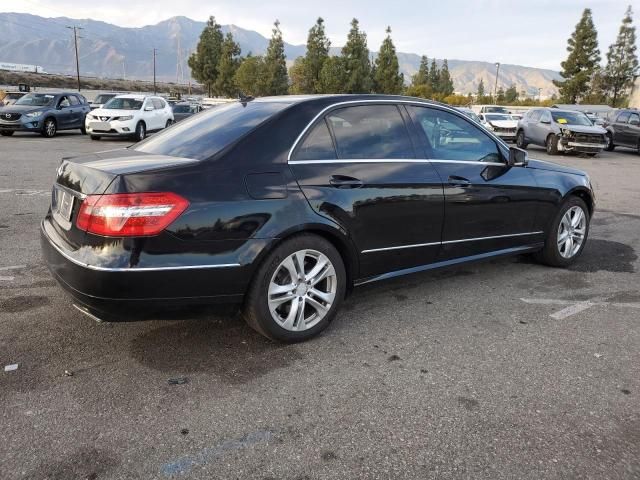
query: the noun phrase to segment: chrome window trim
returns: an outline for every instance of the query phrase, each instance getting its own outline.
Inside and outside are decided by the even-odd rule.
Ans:
[[[403,104],[430,107],[443,110],[448,112],[453,113],[470,122],[474,125],[482,127],[481,125],[465,116],[459,111],[452,107],[445,105],[431,103],[418,100],[408,100],[400,98],[396,99],[371,99],[351,100],[334,103],[324,108],[309,122],[298,136],[289,151],[287,158],[287,163],[300,163],[290,159],[293,153],[299,143],[310,128],[316,121],[328,111],[334,108],[342,106],[364,104]],[[501,142],[508,148],[505,143],[490,132],[486,132],[492,138]]]
[[[139,272],[160,271],[183,270],[187,270],[213,268],[225,268],[240,267],[241,265],[237,263],[229,264],[214,264],[202,265],[180,266],[157,267],[123,268],[102,267],[86,264],[72,257],[61,249],[61,248],[50,240],[48,240],[57,252],[71,262],[81,267],[96,271],[109,272]]]
[[[291,165],[304,164],[333,164],[356,163],[442,163],[465,164],[475,165],[496,166],[507,167],[507,163],[497,162],[490,162],[458,160],[426,159],[327,159],[325,160],[294,160],[288,163]]]
[[[489,240],[494,239],[535,235],[545,233],[542,231],[538,231],[534,232],[530,232],[483,237],[479,237],[464,239],[452,240],[440,242],[436,242],[388,247],[364,250],[360,253],[373,253],[400,249],[413,248],[441,245],[460,243],[474,241]]]

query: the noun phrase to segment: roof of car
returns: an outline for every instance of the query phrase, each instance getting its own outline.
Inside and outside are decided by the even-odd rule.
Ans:
[[[148,97],[147,95],[139,94],[119,94],[114,98],[131,98],[139,100],[143,100]]]
[[[261,97],[251,100],[255,102],[274,102],[296,104],[306,102],[334,100],[347,102],[348,101],[386,100],[389,101],[412,101],[437,105],[449,106],[435,101],[422,98],[397,95],[369,94],[316,94],[314,95],[289,95],[265,97]]]

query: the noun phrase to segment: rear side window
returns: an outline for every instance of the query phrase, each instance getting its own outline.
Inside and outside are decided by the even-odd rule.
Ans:
[[[337,159],[336,154],[331,136],[325,120],[322,120],[315,125],[306,137],[299,149],[295,152],[294,160],[314,160]]]
[[[502,162],[496,143],[488,135],[465,119],[441,110],[424,107],[411,106],[409,108],[415,121],[425,134],[428,149],[432,159],[489,162]]]
[[[616,121],[618,123],[627,123],[629,119],[630,115],[630,112],[623,112],[619,114]]]
[[[415,158],[413,147],[406,127],[398,109],[396,105],[369,105],[348,107],[331,112],[327,118],[335,137],[338,159],[396,159]]]
[[[290,103],[268,102],[231,103],[212,108],[199,115],[192,116],[176,124],[170,129],[165,129],[131,148],[137,151],[153,154],[189,158],[199,160],[204,160],[209,158],[256,127],[269,118],[288,107]]]

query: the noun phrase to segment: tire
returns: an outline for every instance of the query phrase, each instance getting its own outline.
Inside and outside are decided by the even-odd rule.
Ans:
[[[605,150],[611,152],[609,151],[613,151],[615,149],[615,145],[613,142],[613,138],[611,133],[608,133],[605,135],[606,139],[606,145]]]
[[[546,144],[546,151],[548,155],[557,155],[558,153],[558,139],[556,135],[555,134],[551,134],[547,137]]]
[[[558,211],[545,238],[545,245],[543,249],[535,254],[534,257],[538,262],[555,267],[567,267],[573,263],[581,254],[586,244],[588,238],[590,223],[589,211],[586,204],[581,198],[574,196],[570,196],[562,205]],[[582,212],[584,220],[582,229],[583,231],[579,247],[573,251],[568,252],[566,242],[561,243],[560,236],[563,230],[566,231],[567,224],[563,222],[566,214],[579,208]],[[569,232],[570,236],[579,230],[576,226],[572,226]],[[575,236],[572,236],[572,248],[575,248]]]
[[[307,340],[319,334],[331,323],[345,295],[347,278],[342,257],[333,245],[324,238],[311,234],[300,234],[286,240],[269,253],[256,272],[245,299],[243,314],[246,321],[254,330],[270,339],[288,343],[293,343]],[[307,281],[300,282],[295,277],[300,271],[298,258],[303,258],[303,268]],[[314,274],[314,269],[322,264],[324,268]],[[302,311],[297,307],[304,301]],[[300,311],[304,317],[293,314]],[[312,278],[321,279],[314,284]]]
[[[639,155],[640,153],[640,140],[639,138],[638,143],[636,149],[636,151]]]
[[[528,147],[528,143],[525,140],[524,130],[520,130],[517,135],[516,138],[516,145],[518,148],[525,149]]]
[[[141,121],[136,125],[136,129],[134,135],[136,141],[141,141],[145,139],[146,137],[146,128],[145,123]]]
[[[0,131],[0,135],[2,136],[6,136],[8,137],[13,135],[14,133],[14,131]]]
[[[90,135],[91,140],[97,141],[101,139],[101,137],[96,135]]]
[[[165,127],[166,128],[170,127],[173,123],[174,122],[170,119],[168,120],[167,121]]]
[[[593,158],[594,157],[598,155],[597,153],[587,153],[586,155],[589,157]]]
[[[57,129],[57,125],[55,119],[54,119],[50,117],[44,120],[41,135],[46,138],[51,138],[55,136]]]
[[[86,135],[87,133],[86,127],[84,125],[80,127],[80,128],[82,135]]]

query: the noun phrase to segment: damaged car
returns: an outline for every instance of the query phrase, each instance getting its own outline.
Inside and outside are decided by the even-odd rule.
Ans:
[[[606,146],[606,130],[599,126],[595,126],[587,116],[582,112],[563,110],[552,108],[537,108],[529,111],[518,123],[516,138],[516,143],[519,148],[526,149],[529,144],[533,144],[545,147],[548,154],[553,155],[572,152],[586,154],[590,156],[594,156],[601,152]]]

